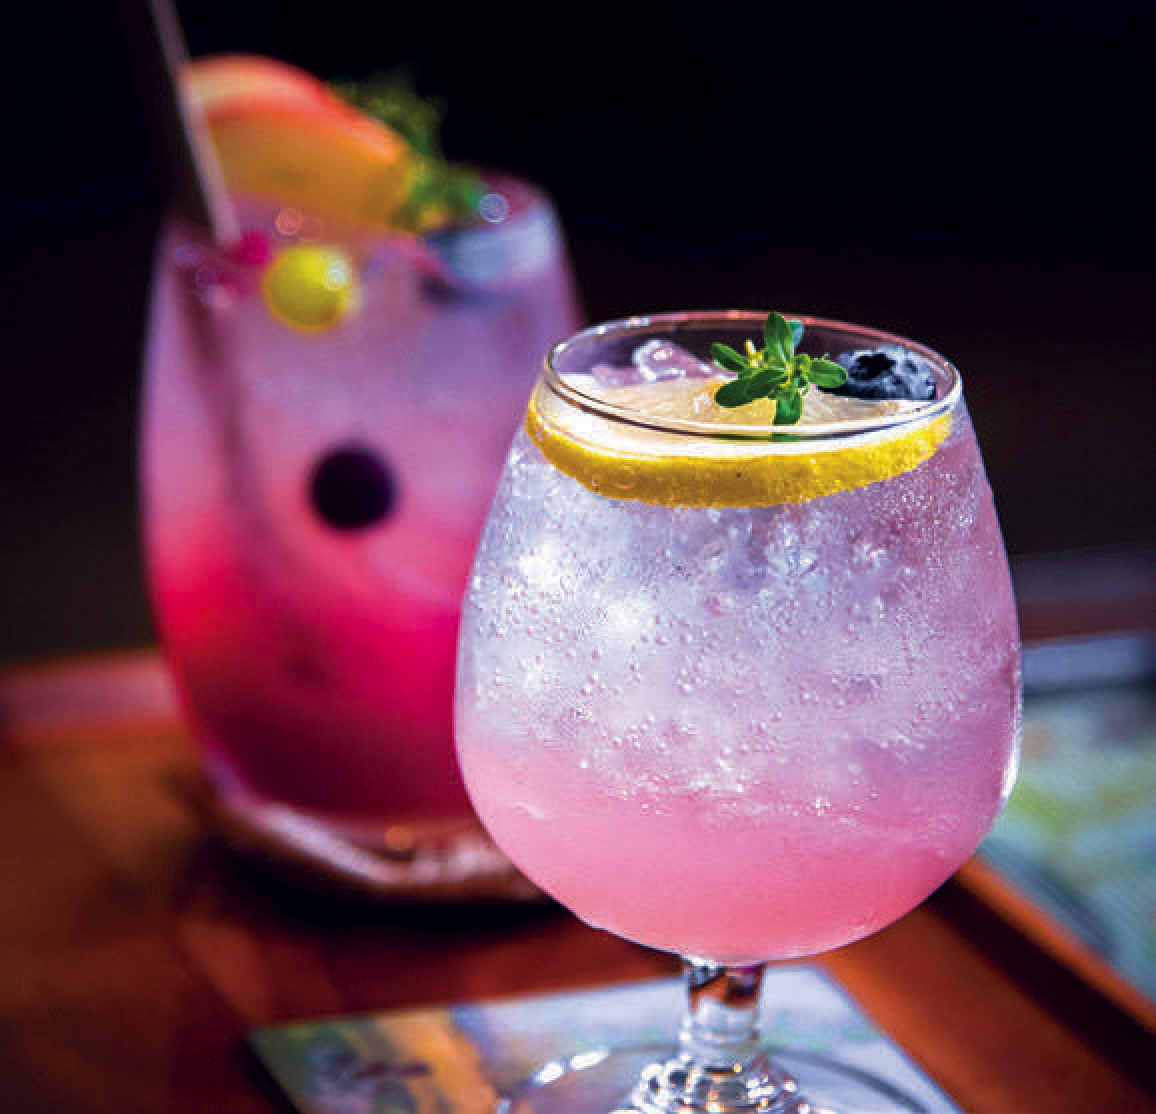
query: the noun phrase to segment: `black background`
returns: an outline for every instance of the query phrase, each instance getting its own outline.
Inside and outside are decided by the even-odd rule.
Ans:
[[[405,66],[421,91],[447,104],[443,144],[452,157],[504,166],[542,183],[561,212],[588,316],[723,305],[818,313],[886,327],[932,344],[960,365],[1012,554],[1153,541],[1152,401],[1153,233],[1152,21],[1146,4],[856,3],[735,4],[429,5],[328,0],[292,5],[263,0],[190,0],[178,6],[191,54],[238,49],[279,56],[328,79]],[[0,420],[0,659],[146,642],[151,636],[136,545],[135,438],[138,362],[153,237],[165,190],[126,32],[135,0],[33,8],[5,40],[5,372],[6,400]]]

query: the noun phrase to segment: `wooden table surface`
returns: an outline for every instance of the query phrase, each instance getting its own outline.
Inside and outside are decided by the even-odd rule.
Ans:
[[[176,715],[163,669],[153,652],[140,652],[11,669],[0,676],[0,1106],[4,1114],[74,1114],[214,1111],[253,1114],[287,1109],[243,1044],[248,1029],[269,1022],[594,985],[674,973],[672,960],[589,928],[551,904],[429,908],[372,906],[309,895],[254,871],[217,843],[181,786],[196,771],[196,758]],[[1151,1033],[950,884],[897,924],[822,961],[869,1013],[967,1112],[1156,1112],[1156,1052]]]

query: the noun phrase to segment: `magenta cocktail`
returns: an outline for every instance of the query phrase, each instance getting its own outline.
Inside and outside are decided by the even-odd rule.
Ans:
[[[260,827],[267,815],[367,850],[408,853],[415,844],[462,828],[471,814],[453,754],[451,710],[459,606],[475,543],[527,391],[549,344],[573,328],[578,314],[555,212],[539,192],[519,180],[489,177],[475,215],[419,234],[326,217],[268,197],[234,197],[245,237],[229,249],[216,248],[199,229],[170,220],[159,246],[147,356],[141,465],[148,568],[158,627],[216,791],[227,809]]]

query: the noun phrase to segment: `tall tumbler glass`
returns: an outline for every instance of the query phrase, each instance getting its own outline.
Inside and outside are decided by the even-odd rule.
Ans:
[[[575,327],[578,314],[562,236],[553,208],[538,190],[517,179],[491,178],[476,221],[424,237],[331,227],[295,208],[236,198],[244,234],[238,248],[222,253],[195,228],[172,218],[160,238],[145,366],[141,466],[145,544],[154,615],[213,789],[216,815],[235,842],[321,877],[392,895],[519,885],[509,866],[475,826],[453,753],[451,711],[459,606],[475,544],[509,443],[544,350]]]

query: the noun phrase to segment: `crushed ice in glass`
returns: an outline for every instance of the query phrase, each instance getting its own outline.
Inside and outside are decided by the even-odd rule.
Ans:
[[[709,378],[719,373],[712,365],[702,361],[686,350],[668,340],[654,337],[634,350],[629,366],[598,364],[591,369],[591,374],[598,384],[605,387],[633,386],[665,380],[685,378]]]

